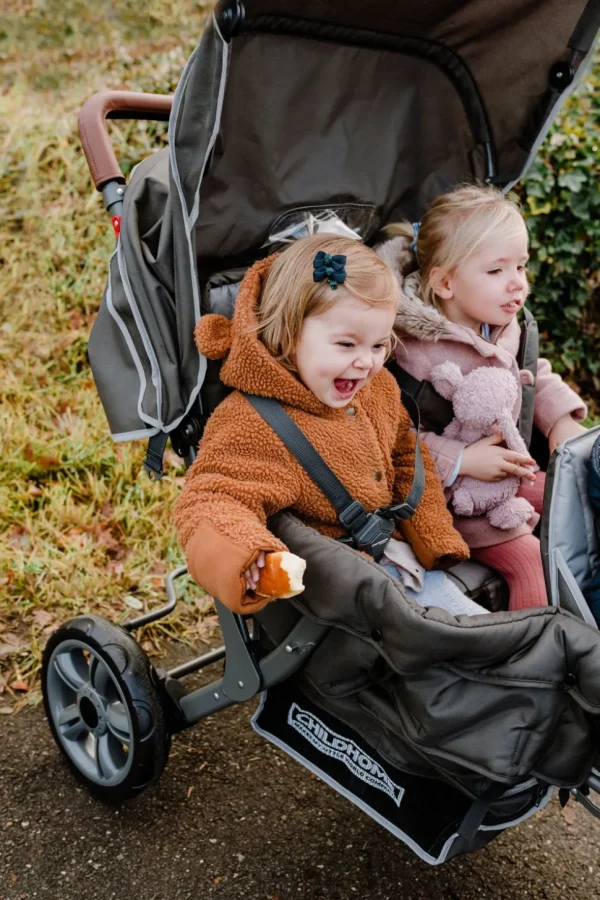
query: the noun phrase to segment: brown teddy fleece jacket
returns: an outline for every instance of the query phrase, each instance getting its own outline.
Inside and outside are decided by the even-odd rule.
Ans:
[[[247,274],[239,290],[233,321],[217,314],[203,317],[196,328],[197,347],[210,359],[226,358],[220,371],[223,382],[235,389],[211,415],[182,493],[175,506],[175,524],[193,578],[235,612],[253,613],[267,602],[246,591],[243,573],[262,551],[286,550],[286,546],[266,528],[267,517],[288,508],[307,524],[327,536],[338,537],[343,534],[335,509],[240,391],[271,397],[278,400],[353,496],[369,511],[404,500],[410,489],[414,472],[415,441],[409,417],[401,402],[399,389],[392,375],[384,369],[341,410],[324,406],[295,376],[272,357],[256,335],[256,309],[265,276],[273,258],[257,262]],[[408,540],[422,565],[430,569],[443,558],[467,559],[469,550],[454,527],[431,457],[422,447],[427,487],[412,519],[400,522],[395,538]]]

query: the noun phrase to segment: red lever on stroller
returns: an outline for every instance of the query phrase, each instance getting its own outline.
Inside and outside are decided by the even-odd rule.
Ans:
[[[102,192],[106,209],[111,215],[113,227],[118,236],[120,228],[120,216],[124,192],[125,179],[118,163],[106,125],[106,118],[112,118],[161,121],[168,121],[173,101],[172,95],[161,95],[122,91],[103,91],[95,94],[85,102],[79,114],[79,131],[82,144],[91,175],[97,189]]]

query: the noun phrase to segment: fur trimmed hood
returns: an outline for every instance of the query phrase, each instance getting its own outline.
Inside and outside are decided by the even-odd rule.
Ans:
[[[402,291],[395,324],[396,333],[425,341],[436,341],[443,337],[455,337],[456,333],[452,323],[441,313],[435,308],[424,303],[420,295],[420,289],[421,281],[418,273],[414,272],[404,278],[401,285]]]
[[[374,250],[387,264],[395,274],[401,289],[401,293],[395,329],[398,334],[426,341],[437,341],[443,336],[450,336],[452,332],[451,323],[433,307],[426,305],[420,297],[420,277],[415,268],[415,258],[411,248],[411,239],[403,235],[397,235],[375,246]]]

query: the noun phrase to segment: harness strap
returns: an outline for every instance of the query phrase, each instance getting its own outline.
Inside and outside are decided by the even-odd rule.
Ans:
[[[452,403],[441,396],[427,380],[419,381],[392,359],[387,365],[394,375],[403,393],[408,394],[417,404],[420,411],[423,426],[428,430],[440,435],[452,420],[454,416]],[[524,320],[522,325],[517,362],[519,369],[527,369],[533,374],[533,385],[522,385],[522,404],[517,427],[528,449],[531,442],[533,427],[537,372],[539,353],[539,334],[537,322],[529,310],[523,308]]]
[[[390,359],[386,365],[394,375],[403,395],[404,400],[408,395],[417,406],[420,414],[420,421],[425,429],[440,435],[454,417],[453,404],[440,395],[429,381],[420,381],[415,378],[394,360]]]
[[[271,427],[336,509],[341,524],[352,534],[358,532],[366,522],[368,515],[361,503],[354,500],[341,482],[309,441],[301,430],[276,400],[251,394],[244,394],[251,405]],[[413,410],[417,417],[417,430],[415,460],[415,470],[409,495],[403,503],[391,505],[377,512],[388,519],[396,518],[409,519],[414,513],[422,496],[425,486],[425,476],[419,442],[418,410]]]
[[[537,322],[528,309],[524,308],[524,322],[521,328],[521,334],[517,362],[520,370],[525,369],[530,371],[533,376],[533,384],[522,384],[522,398],[521,409],[517,425],[520,434],[528,449],[531,442],[533,430],[536,386],[539,351],[539,332]]]
[[[470,844],[474,839],[487,814],[492,806],[502,795],[506,789],[504,785],[498,784],[493,784],[488,789],[481,797],[475,799],[467,811],[458,829],[458,835]]]
[[[169,437],[166,433],[160,432],[150,438],[148,444],[147,453],[143,463],[143,466],[150,480],[154,482],[162,478],[164,474],[162,465],[164,453]]]

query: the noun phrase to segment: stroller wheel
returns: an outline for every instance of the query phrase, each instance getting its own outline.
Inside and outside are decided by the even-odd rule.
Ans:
[[[118,802],[135,796],[160,776],[168,758],[170,739],[167,726],[168,719],[157,675],[146,655],[131,635],[102,617],[87,615],[72,619],[51,636],[44,651],[42,663],[42,687],[45,711],[55,740],[76,776],[100,799]]]

